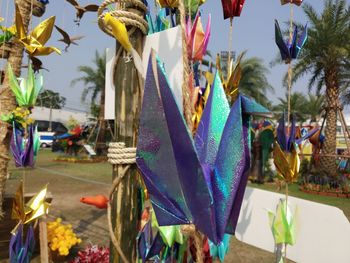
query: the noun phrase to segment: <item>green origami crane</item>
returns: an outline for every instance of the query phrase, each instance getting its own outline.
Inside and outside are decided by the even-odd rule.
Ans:
[[[295,234],[295,218],[287,205],[286,200],[281,199],[278,204],[276,210],[276,214],[270,211],[268,213],[270,225],[276,244],[285,244],[294,245],[296,241]]]
[[[43,77],[40,73],[38,76],[35,76],[31,65],[29,65],[28,70],[28,75],[26,79],[22,78],[17,79],[14,73],[10,64],[9,63],[8,69],[9,85],[15,96],[17,102],[19,106],[29,108],[34,106],[36,102],[38,96],[43,86]],[[18,79],[20,82],[19,84]]]
[[[182,244],[184,243],[184,239],[183,235],[181,231],[180,225],[168,226],[159,226],[156,218],[155,213],[152,213],[152,227],[158,229],[162,238],[164,242],[168,247],[172,247],[173,246],[175,242],[181,245]]]

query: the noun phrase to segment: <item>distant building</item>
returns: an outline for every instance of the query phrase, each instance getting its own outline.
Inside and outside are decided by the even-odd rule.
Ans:
[[[52,109],[52,114],[51,121],[62,122],[60,123],[66,124],[70,118],[73,118],[78,121],[79,124],[84,124],[90,122],[93,118],[89,113],[70,110],[64,109]],[[36,106],[32,111],[31,117],[35,120],[43,120],[50,121],[50,108],[40,107]]]

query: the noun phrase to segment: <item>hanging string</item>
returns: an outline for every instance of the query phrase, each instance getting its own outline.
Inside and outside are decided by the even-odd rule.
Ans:
[[[230,69],[231,61],[231,56],[233,41],[233,18],[230,18],[230,23],[229,38],[228,49],[228,53],[227,70],[227,76],[229,75],[229,71],[232,69]]]
[[[290,122],[291,108],[291,100],[292,80],[292,76],[293,72],[292,67],[292,58],[288,63],[288,100],[287,119],[287,123],[288,131],[291,132]],[[294,16],[293,9],[293,5],[294,4],[290,3],[290,18],[289,39],[289,43],[292,44],[293,38],[293,20]],[[286,218],[288,218],[288,201],[289,191],[288,182],[286,182],[285,189],[286,208],[285,214],[286,212]],[[285,249],[284,254],[284,262],[287,262],[287,243],[284,244]]]
[[[188,126],[189,130],[192,131],[192,105],[191,101],[189,83],[190,77],[190,73],[191,71],[188,56],[187,46],[186,39],[186,18],[185,9],[184,5],[183,0],[180,0],[179,3],[180,21],[182,33],[182,45],[183,67],[183,81],[182,85],[183,103],[183,111],[184,117]]]

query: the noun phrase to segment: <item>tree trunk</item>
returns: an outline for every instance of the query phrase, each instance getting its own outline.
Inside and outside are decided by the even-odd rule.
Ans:
[[[5,190],[5,186],[7,174],[8,163],[10,159],[9,154],[9,147],[12,131],[11,125],[4,123],[0,120],[0,216],[2,211],[2,203]],[[8,84],[7,65],[6,64],[5,69],[5,78],[2,86],[0,89],[0,114],[7,114],[16,108],[16,101],[14,96]],[[13,41],[13,45],[7,62],[11,65],[15,75],[19,77],[21,73],[21,69],[23,54],[23,46],[17,42]],[[31,5],[29,1],[23,0],[18,0],[17,3],[19,7],[22,17],[25,30],[27,30],[30,19],[30,13]]]
[[[337,119],[337,113],[339,105],[338,106],[339,93],[337,83],[336,70],[326,74],[326,96],[327,110],[325,132],[325,141],[322,150],[322,154],[331,155],[336,153],[336,141]],[[320,163],[321,165],[321,170],[324,175],[336,175],[337,169],[336,163],[335,161],[335,157],[327,157],[321,155]]]
[[[100,107],[98,121],[98,131],[96,143],[96,151],[98,155],[106,155],[107,151],[106,138],[106,120],[104,119],[105,109],[105,90],[103,87],[100,92]]]
[[[138,127],[139,113],[141,106],[141,89],[143,84],[139,82],[138,74],[132,61],[126,62],[122,54],[116,62],[114,79],[115,87],[115,137],[117,142],[125,142],[126,147],[136,147]],[[116,239],[120,242],[122,250],[130,262],[136,262],[136,240],[138,229],[138,215],[137,211],[141,208],[138,207],[137,193],[140,180],[136,165],[129,169],[128,173],[118,187],[116,196],[113,204],[112,219],[114,224]],[[130,40],[134,48],[141,54],[142,50],[143,35],[140,30],[136,29],[134,33],[130,35]],[[117,262],[123,263],[121,259],[112,245],[110,262]],[[117,170],[115,165],[113,171],[114,178],[117,174]],[[120,47],[117,43],[117,53]]]

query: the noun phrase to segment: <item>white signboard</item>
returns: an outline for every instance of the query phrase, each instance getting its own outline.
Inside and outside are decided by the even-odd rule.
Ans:
[[[350,262],[350,224],[343,212],[338,208],[288,196],[288,202],[293,212],[297,206],[297,218],[296,245],[287,247],[287,257],[296,262],[301,263],[324,263],[337,262],[345,263]],[[248,187],[246,190],[241,210],[236,232],[236,237],[243,242],[274,253],[274,241],[269,224],[267,210],[275,211],[276,207],[280,198],[284,198],[284,195],[252,188]]]
[[[95,156],[96,154],[92,147],[90,145],[86,144],[83,145],[83,146],[90,156]]]
[[[181,88],[183,80],[182,41],[181,27],[176,27],[157,33],[155,33],[146,37],[142,57],[142,63],[146,74],[151,49],[154,49],[163,63],[167,74],[170,85],[180,109],[182,109],[182,88]],[[106,85],[105,89],[106,93],[105,110],[105,119],[114,119],[114,105],[115,97],[114,86],[112,85],[113,77],[111,74],[113,65],[114,64],[115,48],[108,48],[106,52]]]

